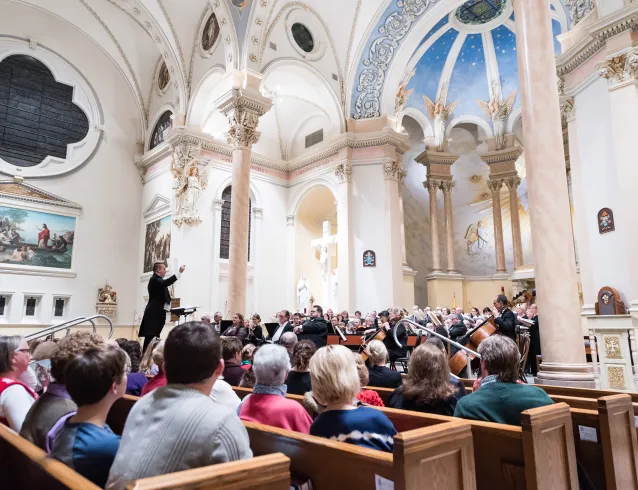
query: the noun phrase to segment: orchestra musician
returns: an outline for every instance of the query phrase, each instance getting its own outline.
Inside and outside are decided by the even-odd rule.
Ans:
[[[508,306],[509,302],[506,296],[501,294],[495,298],[493,304],[496,309],[498,314],[494,321],[498,329],[496,333],[509,337],[516,343],[516,333],[517,317]]]
[[[389,355],[389,360],[391,363],[400,358],[405,358],[407,355],[407,347],[408,333],[406,327],[402,324],[397,326],[398,321],[402,319],[402,312],[397,308],[390,308],[389,310],[379,313],[379,329],[383,329],[386,334],[383,340]],[[364,332],[364,342],[371,335],[377,334],[378,330],[373,329],[369,329]],[[396,328],[397,338],[402,347],[397,346],[394,337],[394,331]]]

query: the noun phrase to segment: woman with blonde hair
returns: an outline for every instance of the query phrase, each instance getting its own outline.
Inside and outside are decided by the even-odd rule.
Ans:
[[[310,361],[310,367],[313,396],[317,403],[323,406],[323,411],[316,419],[310,429],[310,434],[321,437],[388,452],[392,452],[394,443],[393,437],[398,433],[385,414],[371,407],[354,405],[357,396],[361,390],[360,381],[353,353],[346,346],[336,345],[329,345],[318,350]]]
[[[453,416],[456,405],[455,388],[450,382],[450,373],[448,364],[443,352],[433,345],[429,344],[423,344],[415,349],[410,358],[407,377],[403,380],[403,385],[392,393],[388,405],[393,408],[423,412],[449,416]]]
[[[373,340],[367,344],[365,351],[368,358],[368,365],[369,385],[374,387],[397,388],[402,385],[402,378],[400,373],[389,369],[386,365],[388,358],[388,352],[386,347],[382,341],[377,340]]]
[[[152,351],[151,357],[152,363],[158,367],[158,370],[156,375],[144,385],[141,392],[141,396],[143,396],[155,389],[167,385],[167,379],[163,368],[164,360],[164,350],[165,340],[163,339],[153,345],[153,343],[147,350],[147,352]]]

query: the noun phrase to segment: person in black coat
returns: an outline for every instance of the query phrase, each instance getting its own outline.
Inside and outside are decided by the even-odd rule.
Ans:
[[[539,326],[538,310],[536,305],[533,304],[529,307],[527,316],[535,323],[529,327],[530,337],[530,344],[527,362],[527,366],[533,376],[536,376],[538,372],[536,355],[541,355],[541,348]]]
[[[290,320],[290,312],[287,310],[283,310],[277,313],[279,326],[274,331],[271,339],[273,343],[277,344],[281,344],[281,336],[285,333],[289,332],[293,332],[294,328],[293,324]]]
[[[294,331],[298,336],[299,340],[310,340],[314,342],[317,348],[325,347],[327,341],[328,323],[324,320],[322,307],[318,305],[314,305],[311,314],[311,319],[303,323],[303,325],[295,327]]]
[[[366,347],[365,352],[368,357],[368,362],[367,362],[369,377],[368,385],[374,387],[393,388],[398,388],[402,383],[402,378],[401,373],[389,369],[386,365],[388,358],[388,352],[383,342],[376,340],[372,340]]]
[[[507,307],[508,303],[507,297],[503,295],[498,295],[492,303],[499,313],[499,316],[495,320],[495,324],[497,325],[499,334],[506,336],[516,342],[516,330],[517,318],[515,314]]]
[[[185,266],[181,266],[178,272],[167,279],[164,279],[167,269],[165,264],[161,262],[156,262],[153,267],[153,274],[149,281],[147,288],[149,297],[140,326],[139,337],[144,337],[143,352],[148,346],[154,338],[159,336],[166,322],[166,313],[170,310],[171,298],[168,287],[177,281],[185,270]]]

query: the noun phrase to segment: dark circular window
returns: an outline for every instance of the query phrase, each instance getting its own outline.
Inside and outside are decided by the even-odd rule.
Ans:
[[[469,0],[456,10],[456,18],[464,24],[475,25],[479,25],[487,23],[496,18],[504,11],[507,5],[507,0]]]
[[[204,51],[208,51],[212,48],[216,41],[218,37],[220,32],[220,28],[215,14],[213,13],[208,19],[203,30],[202,35],[201,43]]]
[[[313,51],[315,45],[313,36],[309,29],[304,25],[300,23],[294,23],[291,28],[292,34],[294,39],[297,44],[304,52],[309,53]]]

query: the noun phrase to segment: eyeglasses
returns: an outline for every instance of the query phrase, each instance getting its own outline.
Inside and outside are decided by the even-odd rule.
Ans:
[[[16,353],[20,352],[25,353],[30,353],[30,349],[29,348],[25,348],[23,349],[16,349],[15,351]]]

